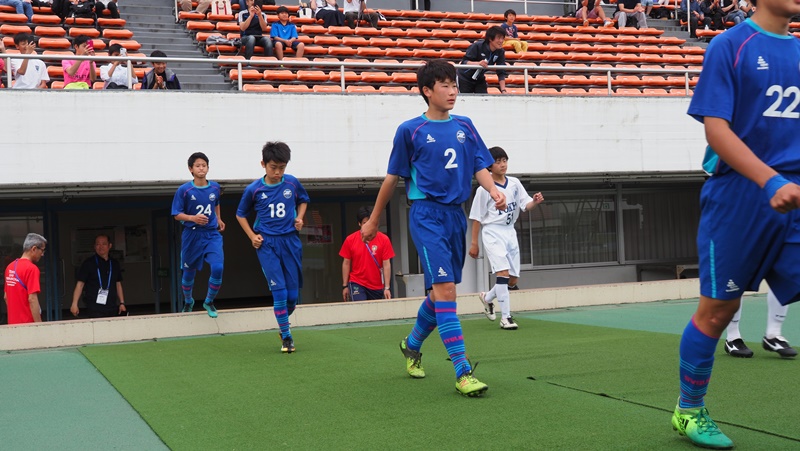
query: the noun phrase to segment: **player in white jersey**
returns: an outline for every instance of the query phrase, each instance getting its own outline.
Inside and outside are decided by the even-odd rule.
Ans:
[[[479,257],[478,234],[482,231],[482,239],[484,247],[484,254],[491,264],[492,272],[496,274],[496,283],[490,291],[479,293],[479,297],[484,306],[486,317],[492,321],[496,319],[493,300],[496,298],[501,308],[500,328],[508,330],[513,330],[519,328],[510,313],[509,284],[516,285],[520,272],[520,261],[519,246],[514,225],[519,216],[519,212],[531,210],[544,201],[543,194],[537,193],[531,198],[517,177],[506,176],[508,156],[501,147],[494,147],[489,149],[494,162],[489,169],[497,189],[505,194],[507,201],[507,208],[501,211],[496,209],[493,201],[486,190],[479,186],[474,198],[469,217],[473,222],[472,237],[469,255],[474,258]]]

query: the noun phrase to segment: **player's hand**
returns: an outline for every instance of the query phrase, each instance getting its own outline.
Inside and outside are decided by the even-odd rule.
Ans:
[[[251,239],[251,243],[255,249],[259,249],[263,243],[263,237],[259,234],[255,234]]]
[[[492,194],[492,198],[495,202],[495,206],[498,211],[502,211],[506,210],[507,206],[506,202],[506,198],[504,194],[498,191],[494,191],[494,194]]]
[[[779,213],[786,213],[797,208],[800,208],[800,186],[793,183],[788,183],[776,191],[776,192],[770,201],[770,206]]]
[[[122,314],[123,312],[127,312],[126,306],[124,304],[120,304],[119,307],[119,312],[117,313]]]
[[[218,229],[220,232],[224,232],[225,228],[226,227],[224,222],[220,219],[218,217]]]
[[[470,247],[469,252],[470,257],[474,258],[474,259],[478,257],[479,251],[479,247],[477,243],[472,243]]]
[[[349,301],[349,285],[348,287],[344,287],[342,293],[344,303]]]
[[[295,223],[294,225],[296,230],[299,231],[303,228],[304,223],[302,219],[298,218],[295,219]]]
[[[78,305],[74,304],[73,304],[70,309],[70,312],[74,315],[72,316],[76,317],[78,316],[80,311],[79,310]]]
[[[375,224],[370,220],[369,220],[361,226],[361,237],[363,242],[368,242],[375,238],[377,231],[377,224]]]
[[[205,225],[209,223],[208,217],[203,214],[198,214],[193,217],[194,218],[192,222],[199,225]]]
[[[544,198],[541,192],[537,192],[533,197],[534,204],[536,205],[540,204],[544,202]]]
[[[391,299],[391,293],[390,289],[385,289],[384,292],[384,299]]]

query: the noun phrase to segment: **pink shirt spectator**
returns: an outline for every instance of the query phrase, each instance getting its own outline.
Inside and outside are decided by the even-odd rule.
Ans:
[[[62,60],[62,64],[64,81],[65,86],[74,82],[85,82],[91,87],[92,83],[90,77],[90,70],[94,70],[95,68],[94,62],[86,61],[81,61],[79,67],[74,76],[70,76],[67,72],[67,69],[78,63],[76,60]]]

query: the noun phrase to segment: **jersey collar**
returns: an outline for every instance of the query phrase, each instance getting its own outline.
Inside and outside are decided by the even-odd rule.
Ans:
[[[794,36],[791,34],[786,35],[782,35],[766,31],[762,28],[750,18],[745,19],[745,23],[754,29],[758,32],[766,35],[772,37],[779,39],[794,39]]]

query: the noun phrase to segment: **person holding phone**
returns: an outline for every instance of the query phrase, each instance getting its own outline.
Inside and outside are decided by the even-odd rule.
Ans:
[[[62,60],[62,64],[64,80],[64,89],[70,89],[89,90],[96,79],[96,66],[94,61],[82,60]],[[86,36],[79,36],[73,39],[73,47],[76,56],[95,56],[93,42]]]

